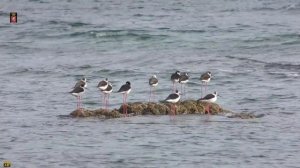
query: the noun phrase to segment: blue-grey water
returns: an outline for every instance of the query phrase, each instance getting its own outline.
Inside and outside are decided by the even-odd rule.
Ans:
[[[110,0],[90,0],[86,1],[74,0],[1,0],[0,5],[0,77],[1,81],[0,94],[0,161],[10,160],[14,167],[36,168],[47,167],[81,168],[116,167],[295,167],[300,166],[300,116],[299,112],[300,82],[300,2],[296,0],[168,0]],[[84,107],[94,109],[101,107],[101,96],[96,87],[99,81],[107,76],[113,85],[115,91],[127,81],[131,81],[133,89],[128,98],[129,102],[148,100],[148,79],[153,73],[158,76],[157,98],[162,101],[171,91],[170,75],[177,70],[190,72],[191,79],[186,88],[186,98],[197,99],[200,95],[200,74],[208,70],[214,74],[208,88],[208,92],[218,91],[221,95],[217,101],[222,107],[238,112],[246,112],[258,114],[265,114],[264,118],[247,120],[227,118],[222,116],[177,116],[174,121],[167,116],[142,116],[127,118],[103,120],[96,118],[81,119],[61,117],[68,114],[76,108],[76,98],[68,93],[72,88],[76,81],[84,76],[88,79],[88,87],[83,99]],[[113,93],[111,97],[111,108],[119,107],[122,102],[121,94]],[[9,24],[9,14],[12,10],[18,12],[18,24]]]

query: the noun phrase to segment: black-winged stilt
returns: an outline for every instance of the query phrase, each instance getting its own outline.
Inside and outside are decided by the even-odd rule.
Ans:
[[[155,99],[155,88],[158,84],[158,80],[156,76],[157,75],[153,75],[149,80],[150,89],[150,93],[149,102],[151,101],[152,93],[152,87],[153,89],[153,99]]]
[[[214,93],[206,95],[206,96],[198,100],[205,102],[213,103],[217,101],[217,97],[218,95],[216,91]],[[209,105],[205,107],[205,112],[206,110],[209,114],[210,112],[210,105]]]
[[[106,110],[108,110],[109,102],[109,98],[110,94],[113,90],[112,86],[110,82],[108,82],[108,86],[105,88],[107,89],[101,90],[104,94],[105,106]]]
[[[180,99],[180,94],[177,89],[176,92],[169,95],[165,100],[167,102],[172,103],[171,109],[172,115],[175,115],[175,105],[174,104],[178,102]]]
[[[179,80],[180,85],[181,83],[181,92],[185,97],[185,85],[189,80],[190,77],[187,72],[183,72],[184,73],[181,73]]]
[[[125,112],[126,117],[127,115],[127,104],[126,106],[127,97],[131,90],[131,84],[128,80],[126,83],[127,84],[122,85],[118,91],[118,92],[123,94],[123,113]]]
[[[202,82],[201,87],[201,99],[203,96],[203,83],[205,86],[205,95],[207,91],[207,86],[211,79],[211,73],[212,72],[208,71],[204,73],[203,73],[200,78],[201,82]]]
[[[176,88],[176,84],[175,83],[179,82],[180,76],[180,71],[177,71],[171,75],[171,80],[173,83],[173,92],[175,92]]]
[[[77,109],[81,109],[81,103],[82,105],[81,98],[82,94],[85,92],[84,84],[83,84],[79,86],[74,88],[73,90],[68,93],[70,93],[74,96],[77,97]]]
[[[104,90],[108,87],[108,80],[106,77],[106,79],[99,82],[97,86],[97,87],[103,94],[102,103],[102,105],[103,107],[106,101],[106,96],[103,91]]]

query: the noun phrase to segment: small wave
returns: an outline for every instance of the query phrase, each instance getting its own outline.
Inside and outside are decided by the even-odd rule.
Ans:
[[[137,40],[142,40],[155,39],[159,38],[158,39],[169,37],[166,35],[155,35],[145,32],[147,31],[141,30],[103,30],[99,31],[93,31],[81,32],[77,32],[70,34],[70,37],[74,37],[87,36],[95,38],[116,38],[114,39],[123,38],[133,38]]]
[[[68,25],[72,27],[80,27],[88,25],[89,25],[91,24],[80,22],[69,22],[54,20],[52,20],[48,22],[48,24],[53,25]]]
[[[9,13],[7,12],[0,11],[0,16],[7,16],[5,17],[9,16]]]
[[[224,56],[227,58],[240,60],[249,62],[256,63],[266,64],[266,62],[253,59],[249,58],[240,57],[230,56]]]
[[[45,75],[49,74],[54,73],[54,72],[47,70],[42,70],[44,69],[38,70],[31,68],[16,68],[15,70],[7,73],[7,75],[19,75],[32,74],[41,75]]]
[[[252,8],[252,10],[257,11],[273,11],[278,10],[278,9],[270,7],[254,7],[256,8]]]
[[[300,34],[296,33],[289,33],[287,34],[282,34],[276,35],[276,37],[283,38],[295,38],[300,39]]]
[[[185,33],[203,33],[207,31],[203,30],[199,30],[193,29],[188,29],[186,30],[171,30],[171,32]]]
[[[273,71],[274,70],[266,72],[270,75],[275,76],[280,79],[287,78],[295,78],[299,77],[299,73],[295,72],[287,72]]]
[[[300,7],[300,3],[296,4],[291,4],[284,6],[281,8],[282,10],[293,11],[299,11]]]
[[[92,66],[87,64],[85,65],[79,66],[80,69],[88,69],[92,68]]]
[[[299,71],[300,69],[300,64],[295,64],[285,63],[287,64],[281,63],[267,63],[264,67],[267,69],[279,69],[284,70],[295,71]]]
[[[220,10],[220,12],[231,12],[229,13],[234,12],[239,12],[241,10],[237,9],[232,9],[234,8],[230,9]]]

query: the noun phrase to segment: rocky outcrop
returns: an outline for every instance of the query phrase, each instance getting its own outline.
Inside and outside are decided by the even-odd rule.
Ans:
[[[156,103],[152,102],[136,102],[127,104],[127,111],[128,117],[132,116],[141,115],[174,115],[178,115],[197,114],[201,115],[205,114],[218,115],[222,115],[226,116],[230,118],[237,118],[248,119],[261,117],[262,116],[257,116],[253,114],[247,113],[234,113],[219,106],[218,104],[193,100],[182,101],[174,104],[163,102]],[[123,113],[124,108],[122,104],[119,109],[105,110],[107,109],[98,109],[94,110],[86,109],[78,109],[69,114],[74,117],[88,117],[111,118],[118,118],[126,116],[124,112]]]

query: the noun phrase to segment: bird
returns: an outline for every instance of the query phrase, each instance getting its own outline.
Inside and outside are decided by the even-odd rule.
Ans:
[[[118,91],[118,92],[123,94],[123,114],[124,112],[127,117],[127,104],[126,106],[127,97],[131,90],[131,84],[128,80],[124,85],[122,85]]]
[[[175,105],[173,105],[179,101],[181,96],[180,95],[179,91],[177,90],[176,89],[175,93],[170,94],[165,100],[167,102],[172,103],[171,110],[172,114],[175,115]]]
[[[205,94],[207,91],[207,86],[211,79],[211,75],[212,76],[210,71],[208,71],[204,73],[200,76],[201,83],[202,81],[201,88],[201,99],[203,95],[203,90],[202,92],[203,88],[203,83],[205,86]]]
[[[97,87],[101,90],[105,90],[108,86],[108,78],[106,78],[106,79],[99,82]]]
[[[179,82],[181,85],[181,91],[183,94],[184,96],[185,94],[185,84],[189,81],[189,77],[190,77],[188,73],[186,72],[184,72],[180,74]],[[184,85],[184,87],[182,86]],[[183,87],[183,90],[182,88]]]
[[[108,84],[105,90],[100,90],[104,93],[104,97],[105,105],[106,110],[108,110],[109,102],[109,98],[110,94],[113,90],[112,86],[110,82],[108,82]]]
[[[153,92],[153,99],[155,99],[155,92],[154,88],[158,85],[158,80],[156,76],[157,75],[153,75],[149,80],[150,89],[150,93],[149,102],[151,101],[152,93],[152,87],[154,91]]]
[[[198,99],[201,101],[206,102],[213,103],[217,101],[218,93],[215,91],[214,93],[206,95],[205,97]],[[209,105],[205,107],[205,112],[206,110],[209,114],[210,112],[210,105]]]
[[[85,88],[83,83],[82,85],[79,86],[74,88],[73,90],[69,92],[71,94],[76,97],[77,97],[77,109],[81,109],[81,97],[84,92],[85,92]]]
[[[73,88],[79,87],[79,86],[83,85],[84,88],[87,88],[87,79],[85,78],[83,78],[78,81],[77,82]]]
[[[175,83],[178,82],[179,82],[180,76],[180,71],[177,71],[171,75],[171,80],[173,83],[173,91],[177,90],[176,89],[176,88],[175,85],[176,87]]]
[[[206,96],[198,100],[203,101],[204,101],[213,103],[217,101],[217,97],[218,95],[216,91],[214,93],[206,95]]]
[[[97,86],[97,87],[103,94],[102,105],[105,104],[106,100],[106,96],[103,91],[104,90],[108,87],[108,80],[106,77],[106,79],[99,82]]]

